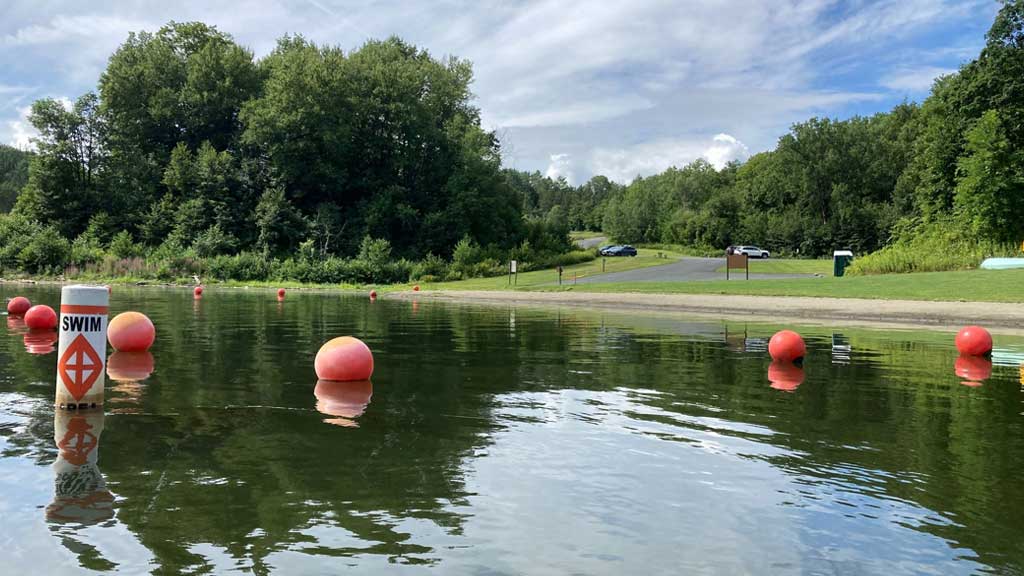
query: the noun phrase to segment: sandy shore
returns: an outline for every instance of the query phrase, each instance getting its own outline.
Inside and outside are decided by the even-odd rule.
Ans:
[[[393,293],[388,297],[417,298],[464,303],[569,306],[602,309],[684,313],[702,316],[756,319],[767,321],[806,321],[832,323],[838,322],[872,326],[903,326],[954,327],[966,324],[977,324],[998,329],[1002,332],[1024,332],[1024,304],[969,302],[943,302],[793,297],[766,297],[758,296],[618,293],[614,294],[573,292],[430,291]]]

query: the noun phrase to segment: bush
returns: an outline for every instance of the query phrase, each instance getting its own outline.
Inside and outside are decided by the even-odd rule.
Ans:
[[[71,245],[70,262],[75,265],[80,266],[101,261],[106,254],[99,238],[95,235],[87,230],[76,238]]]
[[[67,263],[71,253],[71,245],[55,228],[48,226],[37,232],[21,250],[18,256],[18,262],[22,268],[28,272],[46,274],[50,273],[57,274],[62,272]]]
[[[939,222],[928,225],[920,225],[901,234],[895,242],[878,251],[855,259],[847,271],[847,275],[864,275],[976,269],[984,259],[990,257],[1019,255],[1018,247],[1013,245],[977,239],[965,234],[956,226],[949,222]]]
[[[433,254],[428,254],[423,260],[414,264],[411,269],[410,274],[410,280],[419,280],[425,282],[429,282],[434,280],[428,280],[427,277],[434,278],[444,278],[448,273],[448,264],[440,257]]]
[[[31,221],[19,215],[0,215],[0,270],[15,270],[19,268],[19,255],[39,228],[39,224]]]
[[[110,252],[116,257],[122,259],[126,259],[138,256],[141,252],[140,248],[133,242],[131,234],[127,230],[123,230],[114,236],[110,243]]]
[[[271,262],[261,254],[250,252],[243,252],[233,256],[218,256],[206,260],[206,274],[210,277],[217,280],[254,281],[270,279],[272,269]]]

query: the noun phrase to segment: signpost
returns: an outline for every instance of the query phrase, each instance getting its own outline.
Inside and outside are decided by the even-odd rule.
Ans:
[[[727,281],[729,278],[729,271],[733,268],[743,268],[746,272],[746,279],[749,280],[749,257],[745,254],[727,254],[727,262],[726,269]]]
[[[509,284],[517,284],[517,260],[510,260],[509,277]]]

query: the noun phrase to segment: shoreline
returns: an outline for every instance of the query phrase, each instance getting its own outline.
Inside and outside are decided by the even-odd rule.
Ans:
[[[839,323],[875,327],[910,328],[959,328],[966,324],[976,324],[1005,333],[1024,334],[1024,304],[1010,304],[983,302],[957,302],[837,298],[683,294],[486,291],[404,291],[389,293],[387,297],[405,299],[428,299],[441,302],[492,305],[515,305],[549,307],[565,306],[607,310],[670,313],[776,322],[822,323],[831,324]]]

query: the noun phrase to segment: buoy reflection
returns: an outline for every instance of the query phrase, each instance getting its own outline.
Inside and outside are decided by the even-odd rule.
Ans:
[[[27,328],[24,322],[23,317],[19,316],[8,315],[6,324],[8,329],[15,333],[20,334],[27,330]]]
[[[986,357],[961,355],[955,360],[954,369],[956,375],[964,380],[962,384],[966,386],[976,387],[981,386],[983,381],[991,377],[992,373],[992,361]]]
[[[45,510],[46,519],[52,522],[92,525],[114,517],[114,496],[106,488],[104,479],[97,465],[100,438],[104,422],[104,413],[100,410],[76,412],[56,410],[54,424],[54,440],[59,451],[57,459],[53,465],[55,476],[55,498]]]
[[[356,419],[364,413],[371,401],[373,390],[372,382],[368,380],[346,382],[326,380],[318,380],[314,390],[314,394],[317,400],[316,409],[321,413],[332,418],[325,419],[324,422],[335,425],[349,427],[357,427]]]
[[[120,382],[136,382],[148,378],[155,369],[155,359],[149,351],[137,352],[129,352],[115,351],[108,359],[106,367],[108,377],[112,380]]]
[[[802,368],[790,362],[774,361],[768,366],[768,379],[771,383],[771,388],[778,390],[790,392],[794,391],[804,382],[805,376]]]
[[[27,352],[31,354],[44,355],[55,351],[54,343],[58,341],[58,335],[56,331],[48,330],[39,331],[33,330],[25,333],[23,337],[23,341]]]

